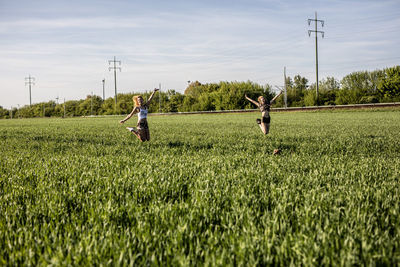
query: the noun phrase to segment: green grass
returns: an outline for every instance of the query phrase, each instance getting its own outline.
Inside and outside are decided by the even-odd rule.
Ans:
[[[149,121],[152,141],[141,143],[124,128],[137,123],[135,117],[122,126],[118,124],[119,118],[53,119],[0,120],[0,265],[212,265],[350,265],[400,265],[400,109],[383,109],[358,111],[273,113],[270,134],[264,137],[255,122],[259,113],[208,115],[166,116],[150,116]],[[271,154],[276,147],[282,150],[280,156]]]

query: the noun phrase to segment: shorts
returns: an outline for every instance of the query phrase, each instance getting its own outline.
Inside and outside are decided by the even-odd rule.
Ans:
[[[270,119],[269,115],[268,117],[262,117],[262,122],[266,124],[269,124],[271,119]]]
[[[138,129],[142,129],[144,130],[148,129],[148,124],[146,119],[140,119],[142,120],[138,121],[137,126]]]

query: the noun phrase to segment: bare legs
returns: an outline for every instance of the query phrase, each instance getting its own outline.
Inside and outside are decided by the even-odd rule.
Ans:
[[[257,119],[257,123],[260,127],[260,128],[264,135],[267,135],[269,133],[270,123],[264,123],[261,119]]]
[[[261,129],[264,134],[267,135],[269,133],[270,123],[261,123],[260,126]]]
[[[138,128],[137,130],[132,128],[130,130],[139,140],[143,142],[145,141],[149,141],[150,139],[150,134],[149,129],[142,129]]]

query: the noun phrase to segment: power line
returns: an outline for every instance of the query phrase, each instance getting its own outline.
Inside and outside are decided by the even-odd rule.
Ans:
[[[31,96],[31,86],[35,84],[35,78],[30,76],[29,74],[29,76],[25,78],[25,85],[27,85],[28,83],[29,87],[29,92],[30,106],[32,105]]]
[[[324,36],[324,32],[322,31],[318,31],[318,22],[320,22],[322,27],[324,26],[324,21],[322,20],[318,20],[317,17],[317,12],[315,12],[315,19],[308,19],[308,24],[310,27],[311,21],[314,21],[315,25],[315,30],[308,30],[308,35],[311,36],[311,33],[314,32],[315,34],[315,38],[316,56],[316,101],[318,106],[319,95],[318,76],[318,37],[317,39],[318,33],[321,33],[322,35],[322,39]]]
[[[114,70],[114,74],[115,90],[115,110],[117,106],[117,88],[116,75],[116,71],[118,68],[121,72],[121,67],[117,67],[116,64],[118,62],[120,66],[122,61],[117,61],[115,55],[113,60],[109,60],[109,66],[112,62],[113,64],[113,66],[111,67],[109,67],[109,71]]]

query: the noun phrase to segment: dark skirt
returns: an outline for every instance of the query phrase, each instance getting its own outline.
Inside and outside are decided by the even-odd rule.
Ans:
[[[144,129],[142,130],[148,129],[148,124],[146,119],[142,119],[138,121],[137,126],[138,129]]]

